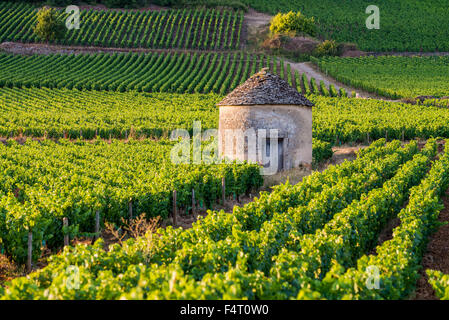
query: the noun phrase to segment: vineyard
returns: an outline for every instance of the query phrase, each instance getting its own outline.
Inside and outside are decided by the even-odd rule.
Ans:
[[[19,136],[41,138],[93,139],[98,138],[106,139],[147,138],[159,139],[165,137],[174,129],[185,129],[191,132],[194,120],[201,120],[202,130],[218,128],[218,109],[216,105],[224,96],[213,94],[193,94],[95,91],[80,91],[76,89],[22,88],[0,88],[0,107],[3,117],[0,121],[0,137],[6,138]],[[380,138],[407,140],[418,138],[442,137],[449,138],[449,128],[447,121],[449,110],[431,106],[411,105],[385,101],[311,95],[307,97],[315,103],[313,118],[314,160],[320,162],[333,156],[329,147],[346,143],[369,143]]]
[[[146,55],[134,53],[120,54],[68,55],[33,56],[28,57],[4,54],[0,56],[0,63],[2,70],[0,77],[0,86],[13,87],[38,87],[117,91],[123,92],[132,90],[146,92],[209,93],[213,92],[223,94],[227,93],[260,69],[270,63],[270,59],[263,56],[238,53],[231,54],[205,53],[201,54],[195,53],[155,53]]]
[[[80,11],[80,28],[67,31],[63,39],[56,40],[56,44],[67,45],[138,48],[165,48],[225,50],[234,50],[240,47],[243,13],[226,10],[222,11],[214,9],[191,9],[135,12],[131,11],[101,11],[92,9]],[[0,7],[0,42],[7,41],[36,42],[40,41],[33,32],[32,27],[36,22],[37,7],[22,3],[1,2]],[[60,15],[65,19],[69,16],[60,10]]]
[[[413,98],[419,96],[431,96],[440,97],[449,96],[449,89],[447,85],[449,81],[449,57],[394,57],[383,56],[377,57],[343,58],[329,57],[318,60],[317,58],[313,60],[322,71],[339,81],[348,85],[370,92],[393,99],[406,98]]]
[[[318,84],[314,78],[308,78],[306,74],[301,75],[282,59],[261,54],[254,54],[234,53],[230,54],[210,53],[153,53],[149,54],[127,53],[84,55],[69,55],[55,54],[47,56],[43,55],[24,56],[5,54],[0,54],[0,66],[2,70],[0,77],[0,87],[31,87],[62,88],[83,90],[110,91],[168,92],[175,93],[217,93],[223,95],[228,93],[261,69],[267,66],[274,73],[279,75],[299,91],[305,94],[317,94],[327,96],[348,96],[347,92],[343,90],[337,91],[332,84],[328,89],[322,81]]]
[[[338,41],[355,43],[361,50],[382,52],[397,51],[427,52],[440,51],[449,51],[449,44],[446,40],[449,36],[449,8],[446,2],[439,0],[396,0],[374,3],[368,0],[343,0],[339,1],[327,0],[316,1],[312,0],[242,0],[253,8],[274,15],[279,12],[300,11],[306,15],[315,17],[318,23],[319,37]],[[369,5],[378,5],[380,13],[380,29],[367,29],[366,20],[371,15],[364,13]]]
[[[417,138],[426,139],[432,137],[444,137],[449,138],[449,128],[448,124],[449,110],[431,106],[412,105],[403,103],[376,100],[370,99],[332,98],[318,96],[308,96],[315,104],[313,116],[313,137],[337,145],[344,143],[362,143],[366,144],[380,138],[407,140]]]
[[[156,138],[168,137],[171,131],[177,129],[186,129],[191,132],[194,121],[201,120],[202,130],[217,128],[218,124],[218,111],[215,105],[219,102],[221,96],[215,95],[156,93],[143,93],[127,92],[123,93],[102,91],[84,91],[63,89],[33,88],[16,89],[2,88],[0,92],[0,108],[2,116],[0,120],[0,136],[5,138],[18,136],[74,139],[78,138],[89,139],[99,138],[106,139],[114,138],[118,139],[135,138]]]
[[[149,217],[160,216],[165,218],[171,213],[173,189],[177,191],[177,203],[180,208],[191,205],[192,189],[202,205],[208,207],[221,197],[221,181],[224,176],[227,182],[227,191],[230,195],[247,193],[253,188],[260,186],[261,180],[258,165],[202,165],[184,164],[174,165],[170,160],[170,152],[174,144],[170,142],[134,141],[127,142],[113,141],[111,145],[101,139],[92,143],[78,141],[74,143],[62,140],[57,143],[48,140],[41,142],[28,140],[22,145],[13,141],[0,145],[2,179],[1,184],[0,235],[6,252],[19,261],[26,261],[27,236],[29,231],[33,232],[35,244],[33,253],[38,259],[42,241],[51,247],[57,245],[62,238],[62,217],[68,218],[71,224],[70,236],[74,237],[84,233],[93,233],[96,211],[107,222],[120,223],[122,217],[129,218],[129,205],[133,207],[133,214],[139,215],[144,212]]]
[[[413,141],[403,148],[398,140],[385,144],[385,140],[378,140],[358,155],[357,160],[333,167],[321,173],[316,172],[297,185],[280,185],[270,194],[265,192],[253,202],[241,208],[235,206],[233,214],[214,212],[195,223],[192,229],[184,230],[168,228],[159,230],[157,237],[130,240],[123,246],[116,245],[107,252],[103,248],[101,239],[93,246],[80,245],[52,258],[48,266],[26,278],[14,280],[6,289],[2,289],[2,298],[45,299],[242,299],[332,298],[336,296],[355,299],[403,297],[409,293],[417,277],[416,266],[430,230],[435,226],[435,218],[441,208],[438,203],[442,193],[449,185],[449,152],[447,148],[438,160],[432,161],[438,152],[435,140],[430,140],[421,151]],[[354,290],[354,283],[366,281],[365,267],[371,263],[381,270],[382,290]],[[377,244],[377,236],[385,224],[396,215],[403,221],[394,233],[392,240]],[[69,276],[66,271],[69,265],[79,266],[81,280],[91,285],[68,291],[64,284]],[[377,250],[378,255],[366,255],[373,249]],[[86,263],[95,255],[95,264]],[[401,283],[408,284],[397,289]]]
[[[194,0],[190,2],[176,1],[128,2],[137,9],[106,9],[103,4],[114,5],[113,1],[80,4],[80,29],[66,29],[62,38],[49,40],[33,29],[39,24],[49,28],[51,15],[63,21],[70,15],[61,6],[37,16],[43,1],[0,1],[0,300],[139,300],[143,299],[162,300],[368,300],[449,299],[449,261],[447,255],[449,208],[449,57],[439,54],[449,50],[449,8],[443,0],[395,0],[379,3],[381,28],[370,30],[366,27],[368,0],[242,0],[230,3]],[[254,116],[259,127],[292,119],[277,141],[284,169],[269,178],[262,175],[263,162],[224,161],[218,152],[217,127],[245,128]],[[290,35],[268,34],[269,15],[292,10],[316,21],[317,39],[308,39],[324,53],[299,61],[294,54],[282,56],[284,47],[299,51],[309,44],[295,25]],[[305,143],[302,121],[313,128],[312,158],[288,171],[283,164],[296,161],[294,143]],[[334,42],[321,43],[326,39],[335,40],[335,53],[345,46],[355,48],[350,52],[375,51],[359,58],[327,56]],[[217,105],[233,90],[237,95],[226,120]],[[257,151],[264,158],[275,151],[267,140]],[[407,52],[402,56],[384,55],[403,51],[440,53],[423,57]],[[289,111],[286,117],[278,117],[278,107]],[[18,270],[7,274],[4,261]],[[75,268],[79,287],[72,288]],[[238,87],[258,72],[249,85]],[[287,30],[294,22],[279,22]],[[236,139],[233,148],[238,149],[240,141]]]

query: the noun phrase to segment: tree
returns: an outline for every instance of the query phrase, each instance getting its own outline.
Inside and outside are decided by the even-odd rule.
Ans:
[[[52,8],[44,7],[39,10],[37,14],[37,23],[33,30],[36,35],[41,39],[47,41],[51,41],[62,38],[64,36],[65,30],[64,22],[63,21],[56,10]]]

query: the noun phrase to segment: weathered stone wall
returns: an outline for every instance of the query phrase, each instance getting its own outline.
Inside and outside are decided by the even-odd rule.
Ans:
[[[275,129],[279,130],[279,138],[283,138],[284,160],[283,165],[284,169],[289,169],[304,164],[312,164],[312,108],[308,107],[283,105],[256,105],[254,106],[220,106],[219,129],[219,148],[221,155],[231,159],[247,160],[247,148],[239,153],[236,147],[230,148],[226,148],[226,136],[229,129],[239,129],[243,131],[253,128],[256,132],[260,129],[267,129],[267,135],[270,129]],[[241,139],[238,143],[242,143]]]

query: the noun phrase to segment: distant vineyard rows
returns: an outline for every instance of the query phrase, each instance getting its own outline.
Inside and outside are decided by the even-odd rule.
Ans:
[[[82,45],[110,47],[145,48],[172,48],[222,50],[238,49],[240,45],[243,20],[243,13],[226,10],[206,9],[188,9],[178,10],[144,11],[92,10],[81,10],[80,17],[80,29],[68,30],[64,38],[56,41],[55,43],[65,45]],[[6,41],[37,42],[41,41],[34,35],[32,28],[36,23],[37,7],[22,3],[1,2],[0,7],[0,42]],[[61,11],[64,20],[68,15]]]
[[[436,57],[404,57],[383,56],[379,57],[344,58],[330,57],[312,60],[324,72],[342,83],[393,99],[406,98],[414,98],[418,96],[431,96],[440,97],[449,96],[449,57],[444,56]]]
[[[263,55],[255,55],[239,53],[224,54],[210,53],[162,53],[140,54],[134,53],[116,54],[74,55],[61,55],[57,54],[47,56],[37,55],[29,57],[17,55],[0,54],[0,64],[2,71],[0,78],[0,86],[37,87],[119,91],[123,92],[133,90],[147,92],[206,93],[212,92],[225,94],[236,87],[262,68],[269,62]]]
[[[247,54],[238,52],[225,54],[221,53],[151,53],[147,54],[131,53],[64,55],[60,54],[25,56],[5,54],[0,54],[0,67],[3,71],[0,75],[0,87],[32,87],[63,88],[83,90],[132,91],[149,92],[192,93],[217,93],[223,95],[228,93],[264,67],[269,67],[273,73],[277,74],[291,85],[304,94],[316,94],[326,96],[349,96],[344,89],[337,91],[333,85],[326,87],[323,81],[318,82],[313,78],[309,79],[306,74],[300,74],[283,60],[261,54]]]

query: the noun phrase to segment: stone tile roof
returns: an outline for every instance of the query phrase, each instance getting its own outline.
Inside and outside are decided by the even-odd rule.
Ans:
[[[266,67],[258,73],[249,78],[246,82],[239,86],[221,101],[217,106],[232,106],[255,105],[294,105],[311,107],[315,105],[285,81],[278,76],[270,73]]]

